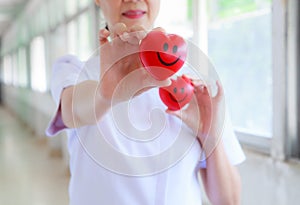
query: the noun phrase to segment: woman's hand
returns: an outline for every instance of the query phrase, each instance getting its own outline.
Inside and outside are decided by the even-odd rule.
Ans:
[[[166,86],[170,84],[170,80],[158,81],[152,78],[142,66],[139,56],[139,42],[146,36],[146,32],[143,27],[137,26],[129,28],[123,23],[119,23],[110,28],[110,31],[103,29],[99,31],[100,51],[100,87],[99,91],[101,96],[109,103],[115,104],[119,102],[126,101],[134,96],[143,92],[152,87],[159,86]],[[108,40],[110,36],[111,40]]]
[[[192,79],[194,86],[194,97],[186,109],[177,111],[173,111],[167,110],[167,112],[176,116],[183,120],[196,134],[206,154],[210,154],[218,143],[222,133],[225,116],[225,106],[223,90],[218,80],[216,83],[218,90],[216,97],[212,97],[207,86],[201,81],[196,79]]]

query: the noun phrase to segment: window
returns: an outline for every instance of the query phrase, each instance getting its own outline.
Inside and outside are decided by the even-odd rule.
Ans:
[[[92,54],[92,37],[93,35],[91,33],[92,30],[91,25],[92,19],[91,21],[91,16],[89,12],[84,12],[86,13],[81,14],[78,19],[78,40],[75,42],[78,43],[78,47],[80,48],[78,51],[78,55],[81,60],[85,60],[91,56]]]
[[[35,37],[31,43],[30,47],[30,51],[31,73],[31,86],[33,90],[43,92],[47,91],[46,73],[45,52],[45,45],[43,37],[39,36],[40,37]]]
[[[88,6],[90,6],[88,5],[95,2],[88,0],[79,0],[78,4],[80,5],[78,5],[80,9],[83,9],[87,7]]]
[[[77,36],[77,22],[73,20],[74,21],[70,21],[67,25],[67,41],[68,53],[72,54],[76,54],[77,52],[77,40],[76,42]]]
[[[12,70],[13,66],[12,68],[12,59],[11,55],[6,55],[5,57],[4,55],[3,62],[3,81],[4,83],[9,85],[12,84],[13,75]]]
[[[214,0],[209,2],[208,7],[208,55],[212,60],[226,90],[226,98],[233,123],[236,129],[242,132],[267,137],[272,137],[272,61],[272,25],[271,0],[238,0]]]
[[[26,49],[24,47],[20,47],[18,51],[18,82],[19,86],[24,87],[26,87],[28,85],[27,68],[27,62]]]
[[[19,73],[18,68],[18,54],[15,50],[12,54],[12,74],[13,72],[12,78],[12,82],[14,86],[18,86],[18,76],[19,78],[18,73]]]
[[[191,38],[192,36],[192,0],[163,0],[165,1],[161,1],[161,7],[159,15],[157,19],[155,27],[156,26],[163,27],[169,33],[175,33],[182,36],[186,38]]]
[[[213,0],[207,1],[188,0],[184,1],[180,0],[166,0],[161,2],[161,11],[155,26],[162,26],[169,32],[173,32],[193,40],[206,53],[211,60],[226,90],[227,105],[234,125],[237,131],[268,138],[272,136],[273,129],[272,124],[273,111],[272,88],[272,23],[271,0]]]
[[[77,7],[78,3],[77,5],[77,0],[66,0],[65,3],[65,12],[67,16],[71,16],[75,14],[77,11]]]
[[[51,31],[50,36],[50,41],[49,39],[50,44],[48,46],[48,54],[49,60],[51,63],[51,64],[60,57],[66,54],[67,50],[67,46],[66,43],[67,39],[66,34],[66,29],[65,25],[61,25],[57,27],[56,28],[56,29]]]

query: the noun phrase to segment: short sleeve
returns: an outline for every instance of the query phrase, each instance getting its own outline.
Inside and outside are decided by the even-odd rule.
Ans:
[[[242,163],[245,159],[245,155],[243,151],[235,133],[232,125],[231,120],[228,114],[227,113],[225,124],[228,125],[224,127],[223,136],[222,141],[223,139],[224,148],[228,158],[231,163],[231,164],[236,165]]]
[[[232,165],[236,165],[242,163],[245,159],[245,155],[237,138],[234,132],[234,130],[229,116],[228,111],[226,111],[226,115],[222,137],[222,141],[224,146],[225,152],[229,161]],[[200,160],[198,164],[198,168],[206,168],[206,160],[204,159],[202,160]]]
[[[46,130],[46,135],[49,136],[53,136],[57,134],[59,132],[66,128],[62,120],[61,114],[60,103],[60,99],[62,91],[67,87],[77,84],[80,81],[79,78],[83,65],[84,64],[80,61],[79,61],[77,57],[71,55],[67,55],[60,58],[55,62],[52,69],[51,86],[51,93],[54,100],[57,106],[56,112],[55,113],[49,124],[48,128]]]

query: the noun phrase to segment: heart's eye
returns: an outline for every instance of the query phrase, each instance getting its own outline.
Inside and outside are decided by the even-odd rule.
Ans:
[[[167,51],[169,47],[170,46],[166,43],[164,43],[163,48],[164,51]]]
[[[181,93],[184,93],[184,88],[181,88]]]
[[[175,93],[177,93],[177,88],[174,88],[173,91]]]
[[[173,53],[176,53],[178,50],[178,46],[175,45],[173,48]]]

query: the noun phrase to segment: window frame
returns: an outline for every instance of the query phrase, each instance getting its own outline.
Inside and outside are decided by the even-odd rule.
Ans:
[[[299,116],[300,112],[299,105],[300,89],[298,89],[300,85],[299,79],[300,73],[298,70],[300,63],[299,57],[300,51],[300,45],[298,42],[300,35],[300,13],[299,15],[300,7],[300,3],[296,0],[290,0],[287,10],[288,11],[287,16],[287,76],[287,94],[288,98],[287,107],[287,134],[286,153],[287,157],[294,158],[300,158],[300,138],[299,134],[300,128]]]
[[[299,109],[297,101],[297,92],[299,92],[297,88],[298,81],[297,74],[297,57],[298,53],[297,42],[298,30],[297,26],[299,22],[298,12],[299,4],[298,0],[283,1],[277,0],[273,0],[273,7],[272,11],[277,14],[273,16],[273,57],[273,102],[273,135],[271,147],[271,154],[272,158],[280,160],[286,160],[292,158],[299,158],[299,141],[297,121],[298,116],[297,113]]]

